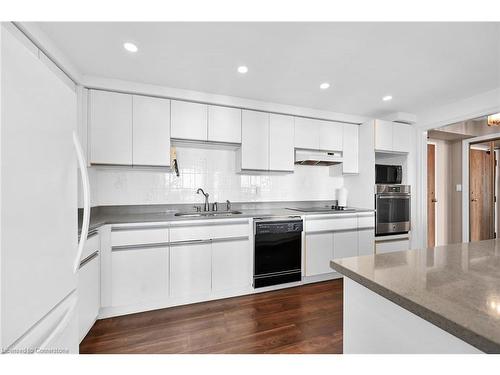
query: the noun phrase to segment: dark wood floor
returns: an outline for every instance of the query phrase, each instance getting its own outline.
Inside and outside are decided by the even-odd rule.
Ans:
[[[97,321],[80,346],[80,353],[342,353],[342,312],[342,279],[330,281],[270,292],[165,309],[106,319]]]

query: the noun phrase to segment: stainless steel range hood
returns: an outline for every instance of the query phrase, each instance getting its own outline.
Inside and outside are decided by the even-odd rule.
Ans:
[[[342,153],[338,152],[320,151],[308,150],[304,150],[297,149],[295,152],[295,164],[302,165],[330,166],[342,163],[343,161],[342,157]]]

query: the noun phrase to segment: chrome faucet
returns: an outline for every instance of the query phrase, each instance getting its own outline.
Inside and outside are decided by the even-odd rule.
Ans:
[[[209,194],[204,192],[205,191],[201,188],[198,188],[196,192],[198,194],[202,193],[205,197],[204,211],[210,211],[209,198]]]

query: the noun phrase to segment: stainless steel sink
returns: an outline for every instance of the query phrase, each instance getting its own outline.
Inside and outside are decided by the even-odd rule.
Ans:
[[[196,212],[192,211],[190,212],[179,212],[175,213],[175,216],[188,217],[201,217],[220,216],[230,216],[242,214],[242,212],[238,211],[212,211]]]

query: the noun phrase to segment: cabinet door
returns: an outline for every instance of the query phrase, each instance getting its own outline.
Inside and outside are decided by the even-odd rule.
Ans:
[[[211,290],[211,246],[210,242],[202,242],[198,243],[170,246],[170,293],[172,297],[188,297],[208,294]]]
[[[290,116],[270,114],[269,149],[269,169],[276,171],[294,171],[294,118]]]
[[[357,230],[352,230],[354,231],[336,232],[334,234],[334,245],[333,247],[334,259],[353,257],[358,255],[358,235]]]
[[[333,241],[334,239],[333,232],[329,232],[325,233],[312,233],[306,234],[305,265],[305,276],[312,276],[332,272],[334,271],[330,267],[330,262],[333,258],[333,250],[334,246]]]
[[[79,340],[81,341],[89,331],[98,316],[100,305],[100,277],[99,256],[98,256],[81,266],[79,273],[78,288],[78,306],[79,328]]]
[[[376,242],[375,246],[376,248],[376,253],[378,254],[392,252],[405,251],[410,249],[410,243],[408,239],[402,239],[400,240],[391,240],[379,242]]]
[[[343,145],[342,149],[343,155],[343,164],[342,166],[344,174],[354,174],[359,173],[359,154],[358,137],[359,125],[345,124],[343,126]]]
[[[269,170],[269,113],[259,112],[256,111],[242,110],[242,135],[241,158],[241,169],[254,170]]]
[[[207,118],[208,106],[205,104],[171,100],[171,137],[179,139],[207,141]]]
[[[294,140],[295,148],[308,149],[318,150],[320,147],[320,121],[316,120],[299,117],[295,117],[295,133]]]
[[[91,149],[90,156],[92,164],[103,164],[132,165],[132,95],[94,90],[90,90],[90,107],[91,111],[90,118],[90,127]]]
[[[250,287],[252,280],[252,266],[253,254],[249,239],[238,240],[214,241],[212,244],[212,288],[213,292],[217,292],[241,288]]]
[[[170,166],[170,100],[165,99],[133,95],[133,165],[159,166]]]
[[[112,251],[112,266],[111,275],[112,305],[117,306],[132,305],[140,303],[165,299],[168,298],[169,252],[168,247],[152,247],[150,248],[131,248]]]
[[[368,255],[373,255],[374,253],[374,230],[372,229],[365,229],[363,230],[358,230],[358,254],[359,256]]]
[[[208,106],[208,140],[218,142],[241,143],[241,109],[217,106]]]
[[[393,123],[388,121],[376,120],[375,123],[375,149],[381,151],[393,151]]]
[[[411,135],[412,128],[411,125],[396,123],[393,126],[393,151],[402,152],[408,153],[410,151]]]
[[[335,151],[342,151],[343,141],[343,124],[330,121],[320,121],[320,144],[319,148],[322,150]]]

